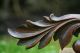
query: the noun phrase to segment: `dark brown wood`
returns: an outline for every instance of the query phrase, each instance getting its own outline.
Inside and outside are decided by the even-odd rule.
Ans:
[[[80,53],[80,40],[76,40],[78,41],[75,41],[73,45],[73,49],[76,53]]]
[[[44,16],[45,20],[41,20],[37,21],[34,22],[30,20],[26,20],[26,23],[24,23],[20,26],[14,29],[8,28],[8,30],[9,34],[16,38],[21,39],[18,41],[18,45],[26,45],[26,46],[28,49],[33,47],[38,43],[39,43],[39,47],[38,45],[39,48],[44,48],[47,44],[48,46],[48,43],[52,40],[52,36],[55,41],[58,39],[59,39],[60,45],[62,50],[65,46],[67,46],[71,40],[73,35],[77,37],[78,37],[78,33],[80,32],[80,14],[69,14],[58,17],[54,16],[54,14],[51,14],[50,17],[46,16]],[[76,46],[74,45],[73,49],[74,48],[75,51]],[[78,43],[73,43],[76,44]]]

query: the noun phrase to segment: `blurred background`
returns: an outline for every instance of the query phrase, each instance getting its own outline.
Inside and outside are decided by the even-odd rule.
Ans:
[[[29,52],[27,53],[37,53],[37,52],[40,53],[59,53],[54,51],[58,51],[60,49],[55,47],[54,47],[52,43],[53,43],[53,40],[51,44],[48,44],[51,46],[47,46],[47,47],[43,49],[38,51],[38,49],[36,47],[31,49],[32,50],[25,50],[24,47],[20,47],[16,45],[17,40],[13,38],[8,34],[7,29],[7,28],[11,27],[12,28],[19,26],[19,25],[24,23],[25,21],[25,20],[29,19],[34,21],[38,20],[43,19],[43,16],[47,15],[45,16],[49,16],[52,12],[53,14],[54,12],[55,16],[61,16],[65,14],[69,14],[73,13],[75,14],[76,12],[76,14],[80,13],[80,0],[0,0],[0,53],[23,53],[21,52],[25,53]],[[75,40],[79,38],[76,38],[74,37],[71,43]],[[57,40],[57,45],[55,42],[54,45],[59,46],[58,42]],[[44,51],[45,52],[40,52],[40,51]],[[70,43],[69,47],[71,45]],[[36,52],[35,51],[36,49]]]

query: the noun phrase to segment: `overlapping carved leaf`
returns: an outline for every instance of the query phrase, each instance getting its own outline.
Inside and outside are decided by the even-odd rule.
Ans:
[[[80,31],[80,14],[69,14],[59,17],[57,17],[52,14],[51,13],[50,17],[46,16],[44,16],[45,20],[41,20],[34,22],[30,20],[27,20],[26,23],[14,29],[10,28],[8,28],[8,30],[9,34],[10,34],[14,37],[19,39],[18,44],[19,45],[24,45],[28,48],[32,48],[33,47],[37,44],[39,43],[39,46],[37,47],[41,48],[45,47],[51,40],[53,38],[55,40],[59,39],[60,45],[62,50],[68,43],[69,45],[69,41],[70,42],[73,35],[78,36],[78,34]]]

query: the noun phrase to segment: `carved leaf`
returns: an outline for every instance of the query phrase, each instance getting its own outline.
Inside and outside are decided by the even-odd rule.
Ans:
[[[30,25],[34,25],[40,27],[48,27],[52,25],[54,25],[48,22],[46,22],[42,20],[41,20],[34,22],[29,20],[25,21]]]
[[[25,38],[34,36],[39,34],[45,31],[50,29],[51,28],[53,27],[48,27],[50,28],[39,29],[41,28],[36,29],[32,28],[23,28],[25,29],[21,28],[11,29],[9,27],[8,31],[10,35],[11,34],[13,37],[20,38]]]
[[[78,40],[74,42],[72,48],[73,46],[73,50],[77,53],[80,53],[80,40]]]
[[[59,39],[61,47],[62,50],[66,45],[68,45],[71,40],[73,34],[76,30],[76,29],[80,28],[80,23],[76,23],[78,24],[75,24],[71,26],[70,25],[66,26],[63,30],[62,28],[62,31],[60,31]]]
[[[64,15],[60,17],[53,16],[55,15],[53,14],[50,15],[51,20],[55,21],[59,21],[71,19],[79,19],[80,21],[80,14],[70,14]]]
[[[26,45],[27,48],[31,48],[37,44],[41,39],[44,35],[45,35],[50,31],[45,31],[47,32],[42,32],[44,33],[40,34],[37,36],[29,38],[21,39],[18,41],[18,45]]]
[[[47,46],[50,41],[51,41],[52,37],[54,34],[53,35],[54,31],[53,33],[54,28],[52,29],[50,29],[52,30],[48,32],[41,40],[39,44],[39,47],[40,49],[46,46],[46,44]]]
[[[59,36],[58,35],[59,32],[56,31],[62,31],[63,28],[64,29],[64,27],[67,27],[65,26],[71,24],[72,26],[72,23],[75,24],[73,23],[80,22],[79,20],[75,19],[69,19],[71,20],[67,20],[58,25],[55,29],[54,32],[55,33],[53,37],[55,41],[57,40]],[[58,29],[62,28],[61,30],[60,30]]]
[[[26,23],[24,23],[20,26],[14,29],[10,28],[8,28],[8,33],[12,36],[19,39],[18,43],[16,44],[21,45],[25,45],[28,49],[33,47],[38,43],[39,43],[39,47],[38,45],[39,48],[44,48],[47,44],[48,46],[48,43],[52,40],[52,36],[54,40],[55,40],[59,39],[60,45],[62,50],[66,45],[68,45],[71,40],[71,39],[73,35],[77,37],[80,31],[80,14],[69,14],[58,17],[53,15],[55,14],[51,14],[50,17],[46,16],[44,16],[45,20],[41,20],[33,22],[34,21],[28,20],[27,19]]]

